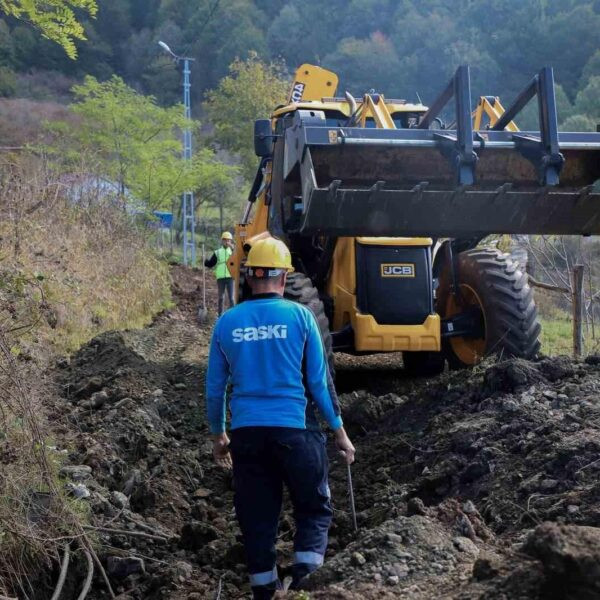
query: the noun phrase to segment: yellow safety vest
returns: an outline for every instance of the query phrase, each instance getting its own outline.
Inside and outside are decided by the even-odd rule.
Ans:
[[[227,262],[229,258],[233,253],[231,248],[219,247],[215,252],[217,262],[215,271],[215,275],[217,279],[230,278],[231,276],[230,272],[227,266]]]

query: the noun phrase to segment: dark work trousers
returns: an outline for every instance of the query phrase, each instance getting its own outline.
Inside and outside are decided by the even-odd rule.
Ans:
[[[296,531],[294,542],[294,555],[293,578],[297,580],[315,570],[322,564],[327,544],[327,537],[333,514],[328,483],[328,460],[326,452],[326,437],[322,432],[280,427],[243,427],[232,431],[231,438],[235,495],[234,500],[236,513],[243,536],[251,582],[255,598],[272,597],[263,593],[261,587],[274,589],[277,578],[275,545],[282,502],[283,484],[288,488],[293,506]]]
[[[224,307],[225,292],[227,292],[229,305],[230,309],[233,305],[233,284],[234,280],[230,277],[223,278],[217,279],[218,293],[218,315],[222,315]]]

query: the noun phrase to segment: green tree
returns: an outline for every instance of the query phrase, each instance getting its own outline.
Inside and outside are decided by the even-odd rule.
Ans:
[[[563,131],[582,132],[592,132],[596,131],[596,123],[594,119],[584,115],[577,114],[567,118],[561,125],[560,129]]]
[[[521,130],[539,130],[539,110],[537,97],[534,97],[526,106],[523,111],[519,114],[515,120],[516,123]],[[562,123],[572,115],[573,111],[573,106],[563,88],[560,84],[555,84],[555,96],[557,111],[558,122]],[[505,107],[514,99],[511,98],[502,99]]]
[[[600,75],[598,76],[592,76],[585,88],[578,92],[575,102],[575,113],[589,117],[600,121]]]
[[[235,169],[222,165],[211,150],[204,148],[194,154],[192,161],[184,161],[181,156],[181,144],[179,132],[187,125],[180,105],[167,108],[158,106],[153,97],[140,94],[126,85],[120,78],[114,76],[109,81],[101,83],[92,77],[86,77],[84,83],[72,88],[77,101],[70,107],[79,120],[77,128],[65,123],[50,124],[56,138],[50,149],[53,155],[60,157],[67,167],[80,162],[82,155],[94,158],[96,174],[117,183],[124,203],[130,193],[136,203],[142,203],[149,210],[170,207],[172,200],[187,190],[202,190],[209,186],[212,179],[227,181],[235,176]],[[198,129],[199,123],[193,123],[194,129]]]
[[[573,112],[573,106],[570,101],[562,85],[559,84],[555,84],[555,96],[557,109],[558,121],[560,122],[564,120],[570,116]]]
[[[338,12],[338,18],[341,17],[339,26],[341,38],[353,37],[364,38],[368,38],[372,33],[378,31],[388,35],[391,30],[393,21],[392,20],[397,4],[396,0],[352,0],[346,2],[343,10]]]
[[[159,55],[155,60],[151,61],[141,75],[145,90],[149,93],[156,96],[162,105],[177,103],[181,97],[181,74],[176,64],[169,56]]]
[[[43,36],[61,45],[69,57],[74,59],[77,55],[77,51],[74,40],[85,40],[84,29],[77,19],[74,10],[80,9],[92,16],[96,15],[97,9],[96,0],[0,0],[0,11],[12,17],[29,22],[40,30]]]
[[[566,91],[573,96],[583,69],[589,58],[598,48],[598,33],[600,29],[600,14],[596,14],[591,5],[584,3],[577,3],[581,4],[568,12],[557,14],[549,24],[547,35],[541,42],[545,60],[543,64],[551,63],[555,69],[557,77],[565,86]]]
[[[303,5],[287,4],[273,21],[268,31],[267,38],[269,46],[275,55],[280,54],[288,64],[294,68],[305,62],[313,62],[318,60],[319,52],[324,42],[319,43],[324,33],[323,28],[324,24],[321,13],[319,19],[306,19],[307,7]]]
[[[14,64],[17,69],[26,69],[27,65],[31,64],[32,60],[35,56],[38,43],[38,38],[30,28],[23,25],[14,28],[10,33],[13,42],[14,52]]]
[[[162,38],[177,52],[192,57],[192,100],[195,109],[207,90],[217,88],[233,60],[254,50],[265,64],[283,59],[291,71],[305,61],[337,70],[343,79],[343,87],[358,94],[366,88],[376,87],[389,97],[416,98],[416,91],[427,104],[440,92],[458,64],[471,64],[473,94],[499,95],[507,105],[542,66],[551,64],[571,103],[592,77],[600,75],[600,54],[597,41],[600,28],[600,0],[496,0],[491,4],[476,0],[375,0],[247,0],[105,0],[99,2],[96,20],[79,7],[94,0],[0,0],[0,6],[44,6],[49,11],[61,3],[72,8],[88,40],[82,44],[74,37],[80,60],[70,61],[60,46],[36,34],[26,25],[7,18],[0,30],[0,64],[17,73],[57,72],[79,81],[88,73],[102,80],[116,73],[134,88],[156,96],[163,106],[179,99],[181,72],[156,45]],[[530,110],[520,121],[533,121],[535,110]],[[562,120],[575,113],[560,114]],[[46,96],[53,96],[51,85]],[[17,76],[20,90],[22,78]]]
[[[4,21],[0,20],[0,66],[12,66],[14,63],[14,43],[12,39],[11,33],[7,25]]]
[[[366,92],[373,89],[390,97],[399,90],[390,90],[388,86],[389,82],[389,69],[397,72],[399,68],[399,59],[391,42],[382,33],[373,33],[369,40],[361,40],[350,38],[341,41],[336,52],[326,57],[325,63],[333,70],[338,73],[341,79],[341,90],[347,90],[360,97]]]
[[[256,171],[257,161],[254,151],[253,138],[253,124],[256,119],[269,117],[276,106],[285,102],[289,86],[289,81],[283,70],[282,64],[276,63],[264,63],[253,52],[246,61],[237,59],[231,64],[229,74],[221,80],[216,89],[208,92],[205,108],[210,121],[214,127],[214,137],[219,146],[236,155],[240,160],[244,177],[248,180],[253,179]]]
[[[160,0],[130,0],[129,4],[129,8],[132,24],[136,30],[140,30],[144,28],[152,28],[156,26],[158,14],[158,10],[161,4]]]
[[[584,87],[592,76],[600,76],[600,50],[597,50],[590,58],[586,64],[583,70],[581,78],[579,84],[580,89]]]
[[[198,195],[202,203],[217,210],[219,224],[218,225],[219,231],[223,231],[232,220],[233,214],[238,211],[242,203],[243,193],[239,185],[237,187],[232,179],[217,178],[212,178]]]
[[[16,78],[14,72],[7,67],[0,65],[0,97],[9,97],[14,95],[16,91]]]

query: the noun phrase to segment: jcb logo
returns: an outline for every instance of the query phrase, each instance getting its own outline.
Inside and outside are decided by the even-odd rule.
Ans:
[[[380,265],[382,277],[411,278],[415,277],[415,265],[407,263],[389,263],[385,264]]]
[[[297,103],[301,102],[303,94],[305,88],[305,84],[300,82],[295,82],[292,90],[291,99],[292,103]]]

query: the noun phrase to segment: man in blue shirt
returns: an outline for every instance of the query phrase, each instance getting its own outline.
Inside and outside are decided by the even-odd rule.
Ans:
[[[355,450],[344,429],[319,330],[313,314],[308,308],[283,298],[287,273],[293,271],[289,249],[279,240],[268,238],[255,242],[247,256],[247,280],[253,293],[249,299],[225,313],[216,323],[211,342],[206,383],[206,408],[211,431],[214,436],[213,454],[218,464],[225,467],[233,465],[236,513],[243,536],[254,599],[272,598],[279,583],[276,565],[275,545],[284,483],[288,488],[293,505],[296,524],[292,588],[298,588],[302,578],[319,567],[323,562],[332,515],[328,482],[328,464],[325,435],[321,432],[314,414],[315,405],[333,430],[338,448],[349,464],[353,463]],[[232,385],[230,400],[231,422],[231,444],[225,431],[226,409],[225,393],[228,382]]]

